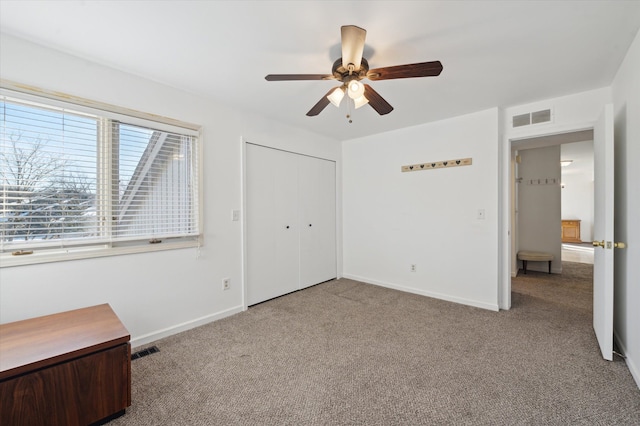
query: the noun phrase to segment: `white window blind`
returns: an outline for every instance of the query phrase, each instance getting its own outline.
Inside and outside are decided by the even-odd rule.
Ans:
[[[115,211],[116,217],[113,223],[113,240],[127,240],[143,238],[154,239],[198,234],[197,218],[193,194],[195,190],[191,172],[193,165],[195,137],[113,122],[112,129],[114,144],[119,143],[119,155],[114,157],[112,194],[118,194]]]
[[[46,99],[41,102],[2,95],[0,102],[0,252],[14,254],[66,247],[90,246],[107,248],[183,240],[194,240],[199,236],[198,197],[198,132],[176,126]]]

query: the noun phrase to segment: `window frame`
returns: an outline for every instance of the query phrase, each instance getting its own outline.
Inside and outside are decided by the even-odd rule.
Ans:
[[[17,99],[23,102],[48,105],[57,108],[67,108],[75,111],[99,116],[111,120],[124,121],[129,124],[145,127],[153,126],[156,130],[185,134],[196,137],[196,171],[195,176],[197,188],[194,194],[198,208],[194,212],[197,216],[198,235],[172,238],[162,238],[162,244],[153,244],[140,240],[120,242],[89,242],[49,248],[45,247],[33,250],[32,254],[24,255],[15,255],[10,251],[0,254],[0,268],[54,262],[138,253],[143,253],[197,247],[203,246],[203,131],[202,126],[162,116],[95,101],[63,93],[50,91],[35,87],[0,79],[0,95]]]

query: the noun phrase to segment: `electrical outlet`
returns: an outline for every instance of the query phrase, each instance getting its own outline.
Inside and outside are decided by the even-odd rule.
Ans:
[[[410,271],[412,272],[416,272],[416,266],[415,264],[411,264]]]
[[[228,278],[223,278],[222,281],[222,289],[224,290],[228,290],[230,287],[230,279]]]

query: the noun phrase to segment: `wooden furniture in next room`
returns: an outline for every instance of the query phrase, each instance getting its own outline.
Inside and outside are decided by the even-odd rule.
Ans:
[[[20,321],[0,325],[0,424],[7,425],[87,425],[123,414],[126,407],[131,405],[130,335],[108,304],[96,306]]]
[[[580,236],[580,220],[562,220],[562,232],[561,237],[563,243],[582,243]]]

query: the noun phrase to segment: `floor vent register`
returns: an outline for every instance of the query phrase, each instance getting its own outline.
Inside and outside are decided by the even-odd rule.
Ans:
[[[151,347],[147,348],[136,352],[131,354],[131,360],[136,360],[136,359],[144,357],[154,353],[159,352],[159,350],[156,345]]]

